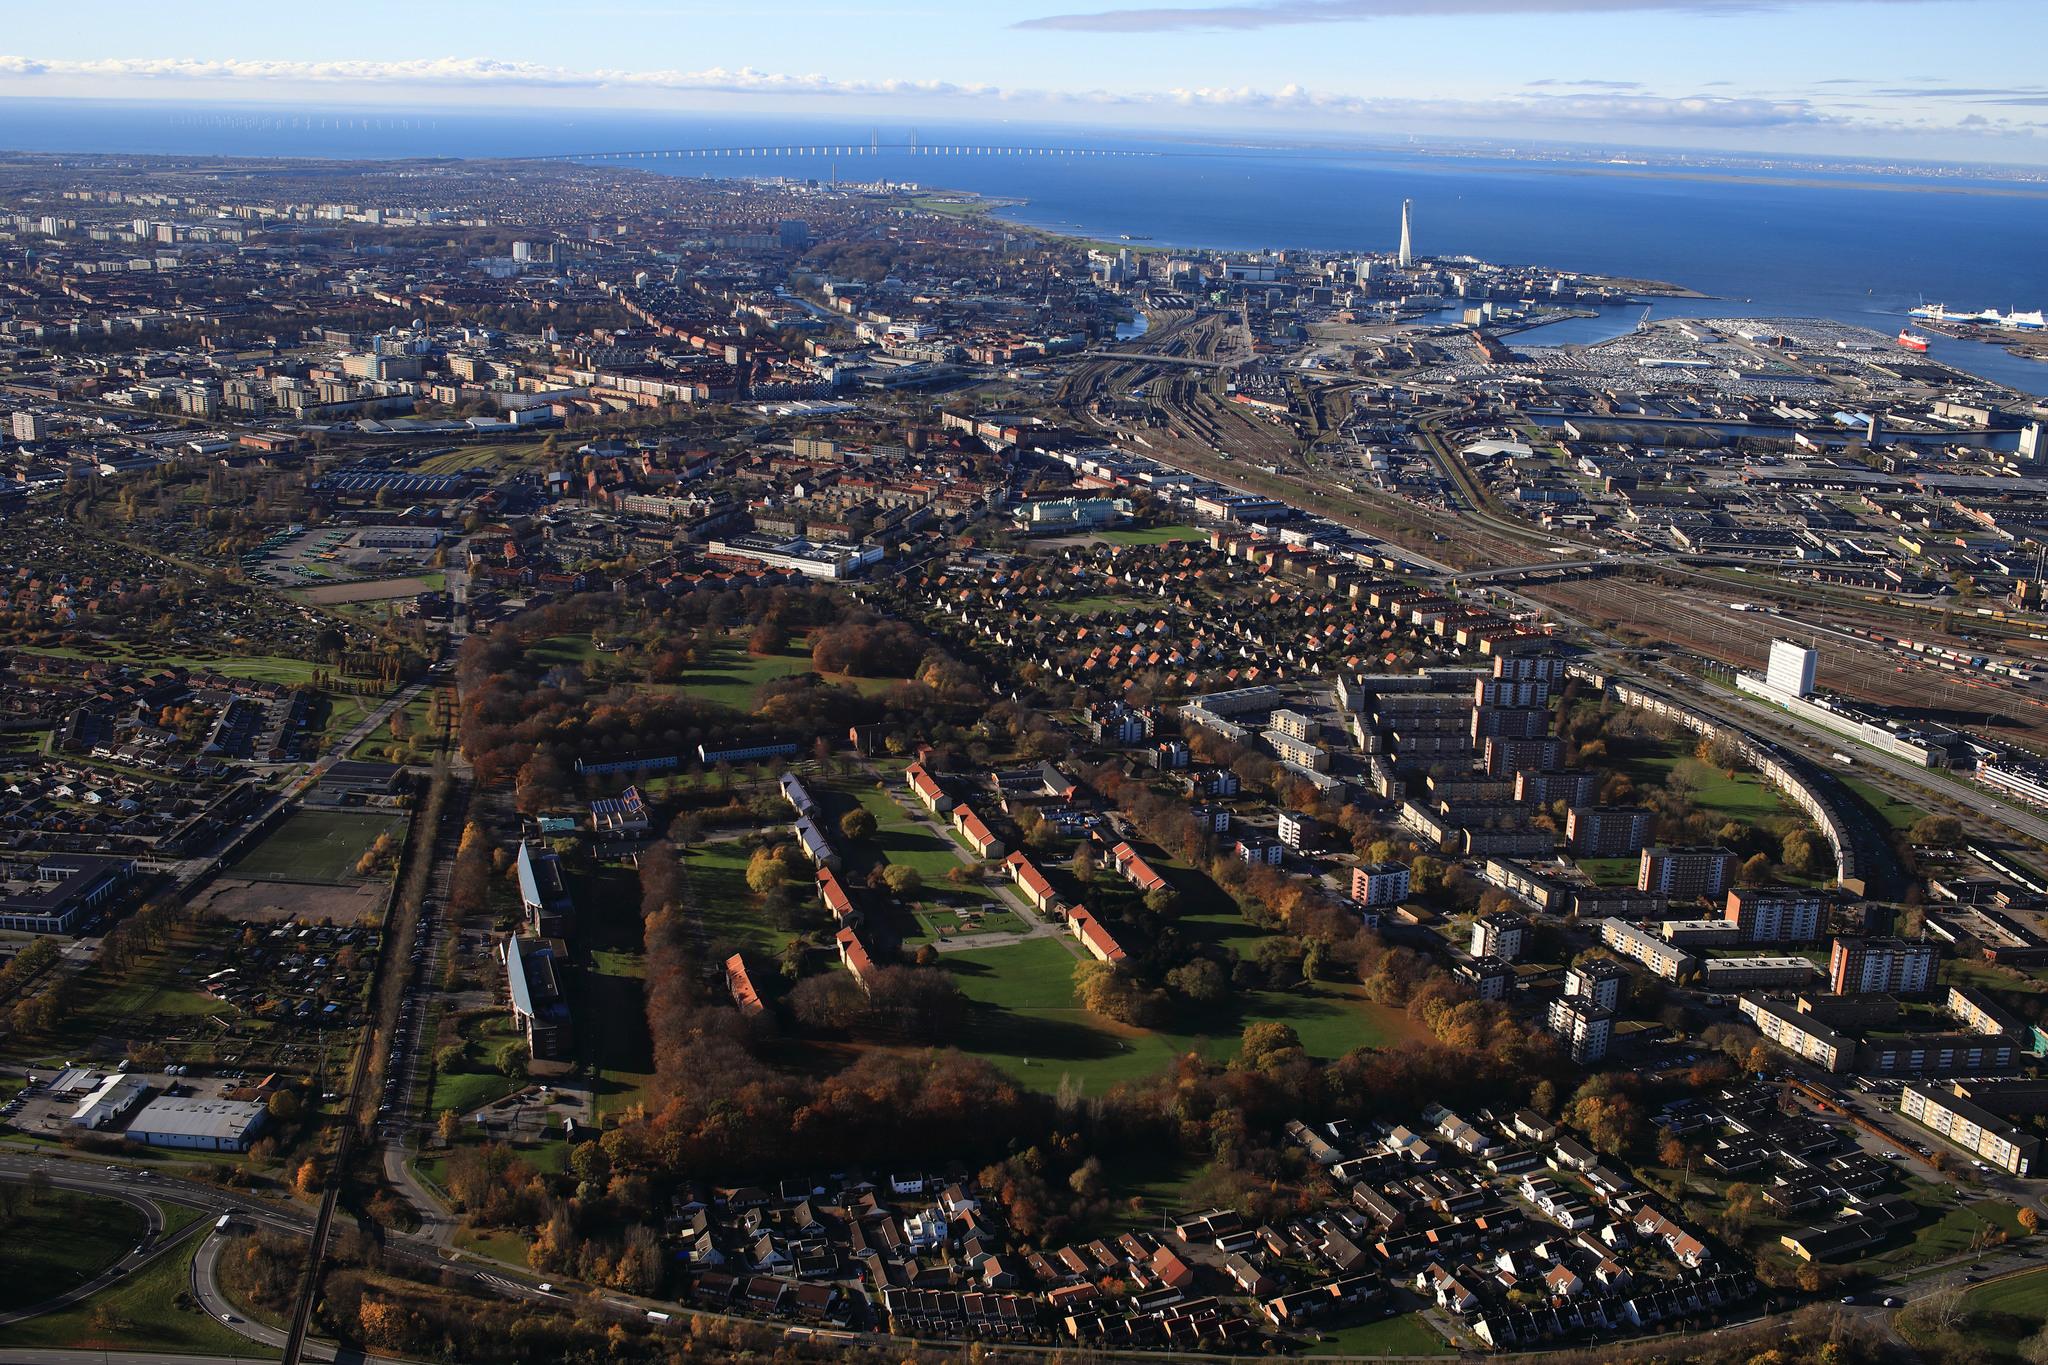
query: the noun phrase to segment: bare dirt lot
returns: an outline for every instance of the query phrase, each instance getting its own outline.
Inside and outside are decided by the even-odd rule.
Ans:
[[[429,590],[433,585],[422,577],[398,577],[318,586],[305,589],[303,594],[307,601],[319,605],[330,605],[414,597]]]
[[[193,904],[200,912],[224,919],[276,922],[295,918],[302,923],[330,922],[339,926],[359,924],[381,908],[387,888],[382,882],[345,886],[332,886],[223,878],[212,882],[194,898]]]

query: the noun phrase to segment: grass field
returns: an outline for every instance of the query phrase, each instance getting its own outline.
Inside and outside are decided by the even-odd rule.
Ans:
[[[6,1329],[6,1344],[15,1348],[129,1350],[250,1359],[277,1359],[280,1353],[235,1334],[190,1301],[191,1262],[201,1241],[196,1236],[186,1245],[157,1257],[143,1271],[59,1312],[12,1324]]]
[[[1933,1338],[1930,1319],[1917,1304],[1896,1316],[1894,1323],[1912,1345],[1931,1348],[1953,1342],[1974,1354],[1959,1353],[1946,1358],[2015,1365],[2038,1358],[2024,1349],[2031,1338],[2048,1329],[2048,1269],[2036,1269],[1966,1289],[1961,1296],[1961,1311],[1952,1337]]]
[[[742,637],[735,635],[722,641],[708,658],[676,682],[658,685],[664,690],[682,691],[751,715],[759,688],[766,683],[813,671],[809,643],[797,638],[776,654],[761,656],[750,654]],[[853,687],[865,694],[879,693],[901,679],[856,677],[840,674],[821,674],[830,683]]]
[[[542,441],[531,441],[482,443],[474,445],[463,445],[445,453],[427,458],[414,467],[415,472],[426,474],[443,474],[459,472],[474,468],[506,469],[539,461]]]
[[[142,1212],[123,1202],[61,1189],[50,1189],[33,1205],[0,1222],[0,1311],[27,1308],[77,1288],[121,1257],[138,1242],[147,1225]]]
[[[346,811],[300,809],[250,850],[232,869],[232,876],[257,880],[343,884],[357,880],[354,868],[363,853],[385,832],[402,839],[407,824],[404,816]]]
[[[722,956],[738,948],[772,958],[778,955],[791,933],[758,908],[755,896],[746,884],[745,875],[750,854],[734,842],[716,842],[688,850],[682,862],[711,949]]]
[[[2008,1313],[2029,1318],[2037,1329],[2048,1322],[2048,1269],[2036,1269],[2029,1272],[1972,1288],[1963,1297],[1968,1311]]]
[[[1106,543],[1133,545],[1153,545],[1176,541],[1193,541],[1206,540],[1206,533],[1192,526],[1178,524],[1167,526],[1113,529],[1097,533],[1095,538]]]
[[[1448,1356],[1456,1354],[1423,1320],[1419,1313],[1409,1313],[1362,1325],[1322,1330],[1318,1341],[1311,1345],[1306,1355],[1331,1355]]]
[[[1690,747],[1681,741],[1661,741],[1646,737],[1629,741],[1620,746],[1619,765],[1640,787],[1664,785],[1676,771],[1689,788],[1692,800],[1698,808],[1743,825],[1794,812],[1773,788],[1757,773],[1738,771],[1733,777],[1694,758]]]
[[[1928,813],[1923,809],[1894,797],[1862,779],[1844,776],[1843,783],[1874,812],[1887,827],[1894,831],[1906,830]]]
[[[107,649],[92,651],[55,647],[27,646],[22,652],[56,657],[122,660],[150,665],[208,671],[229,677],[281,683],[290,686],[310,684],[317,673],[331,672],[331,666],[278,656],[157,653],[120,643],[112,643]]]
[[[870,786],[857,792],[859,803],[877,819],[877,831],[871,843],[885,856],[888,863],[912,867],[929,884],[938,884],[954,869],[963,865],[956,848],[966,851],[951,838],[941,838],[926,827],[913,821],[892,793],[876,790]]]
[[[506,1044],[518,1041],[522,1036],[508,1014],[491,1014],[463,1022],[458,1027],[464,1053],[461,1070],[436,1067],[428,1104],[428,1114],[435,1116],[452,1109],[466,1121],[477,1109],[520,1088],[523,1083],[508,1077],[495,1068],[495,1056]],[[443,1043],[454,1040],[442,1035]]]
[[[2015,1208],[2001,1201],[1988,1199],[1960,1205],[1944,1197],[1946,1186],[1916,1185],[1907,1195],[1934,1217],[1914,1230],[1911,1239],[1902,1244],[1863,1258],[1864,1263],[1896,1269],[1942,1260],[1969,1250],[1973,1240],[1986,1229],[1996,1229],[2013,1238],[2019,1235]]]
[[[1640,859],[1636,857],[1615,857],[1611,858],[1577,858],[1574,864],[1599,886],[1633,886],[1638,883],[1640,875]]]
[[[639,913],[637,880],[630,867],[602,865],[576,889],[578,902],[588,907],[583,919],[583,937],[590,956],[586,972],[581,974],[581,1008],[577,1011],[579,1053],[595,1077],[592,1100],[599,1120],[642,1102],[654,1072],[652,1041],[645,1014],[643,921]]]
[[[1293,1026],[1312,1055],[1331,1058],[1361,1046],[1380,1046],[1396,1040],[1405,1028],[1406,1015],[1380,1009],[1363,1000],[1358,989],[1324,985],[1312,993],[1253,991],[1236,996],[1229,1007],[1186,1029],[1130,1029],[1095,1019],[1073,1001],[1073,973],[1078,960],[1064,938],[1039,938],[1012,945],[942,954],[941,963],[972,1003],[968,1023],[959,1042],[961,1050],[984,1057],[1040,1089],[1052,1090],[1067,1076],[1096,1093],[1113,1084],[1152,1076],[1188,1050],[1214,1060],[1234,1054],[1246,1024],[1271,1019]]]
[[[402,708],[408,730],[408,739],[401,741],[392,739],[388,719],[355,745],[348,757],[358,760],[404,763],[411,758],[410,750],[417,745],[423,749],[431,746],[434,733],[437,695],[452,695],[452,689],[444,691],[431,689],[421,693]]]

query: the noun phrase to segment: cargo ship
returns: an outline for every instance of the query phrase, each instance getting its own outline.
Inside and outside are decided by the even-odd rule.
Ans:
[[[1902,328],[1897,337],[1897,343],[1900,347],[1916,353],[1924,353],[1928,351],[1930,342],[1926,335],[1914,332],[1906,328]]]
[[[1951,310],[1940,304],[1923,304],[1908,311],[1910,317],[1930,321],[2014,331],[2040,331],[2048,328],[2048,318],[2044,318],[2043,310],[2001,312],[1994,308],[1968,313]]]

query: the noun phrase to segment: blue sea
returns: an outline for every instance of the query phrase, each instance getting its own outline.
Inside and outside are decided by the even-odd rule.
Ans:
[[[1922,179],[1800,169],[1683,172],[1665,167],[1438,153],[1400,145],[1332,146],[1269,137],[1239,141],[1014,125],[921,126],[605,112],[471,112],[167,105],[121,102],[0,100],[0,146],[18,150],[336,157],[556,155],[665,148],[897,144],[1141,150],[1143,157],[912,154],[905,150],[809,157],[751,155],[639,163],[666,173],[883,178],[1025,200],[1004,214],[1022,223],[1096,237],[1219,249],[1392,250],[1402,201],[1412,199],[1418,251],[1672,282],[1715,297],[1656,304],[1657,315],[1822,316],[1894,333],[1916,302],[1939,302],[1959,310],[2048,308],[2048,186],[1997,179]],[[2013,356],[1994,345],[1934,338],[1935,357],[2034,394],[2048,394],[2048,364]],[[1518,345],[1595,340],[1633,326],[1640,308],[1524,334]]]

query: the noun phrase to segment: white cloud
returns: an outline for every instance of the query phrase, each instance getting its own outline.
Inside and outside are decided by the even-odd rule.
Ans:
[[[62,60],[0,55],[0,91],[30,94],[39,88],[68,94],[272,92],[280,99],[310,88],[444,99],[485,98],[492,92],[562,92],[591,101],[653,106],[694,96],[925,102],[967,112],[995,104],[1064,110],[1117,109],[1156,123],[1204,110],[1218,117],[1254,117],[1295,126],[1369,120],[1382,129],[1458,128],[1470,132],[1652,133],[1669,136],[1744,130],[1826,130],[1846,135],[1986,131],[1980,121],[1912,120],[1864,115],[1839,101],[1698,94],[1660,96],[1622,79],[1563,81],[1485,99],[1384,97],[1316,90],[1292,83],[1270,90],[1253,87],[1201,87],[1148,91],[1055,91],[936,80],[848,79],[717,66],[695,71],[580,70],[540,63],[461,57],[382,61],[263,61],[181,58]],[[2039,126],[1998,121],[1992,126],[2001,134],[2039,133]]]
[[[994,87],[938,81],[842,81],[815,74],[797,75],[715,67],[699,71],[581,71],[535,63],[456,57],[391,61],[258,61],[234,59],[118,58],[72,61],[0,56],[0,79],[64,78],[161,83],[225,83],[347,85],[403,85],[571,89],[622,88],[681,92],[882,95],[923,94],[969,96],[1000,93]]]
[[[1389,18],[1467,16],[1494,17],[1572,14],[1606,15],[1659,12],[1712,16],[1753,14],[1819,4],[1927,4],[1943,0],[1255,0],[1251,3],[1200,6],[1126,7],[1093,12],[1062,13],[1024,20],[1012,25],[1018,29],[1105,32],[1223,31],[1350,22]],[[1971,0],[1944,0],[1948,3],[1967,3]]]

